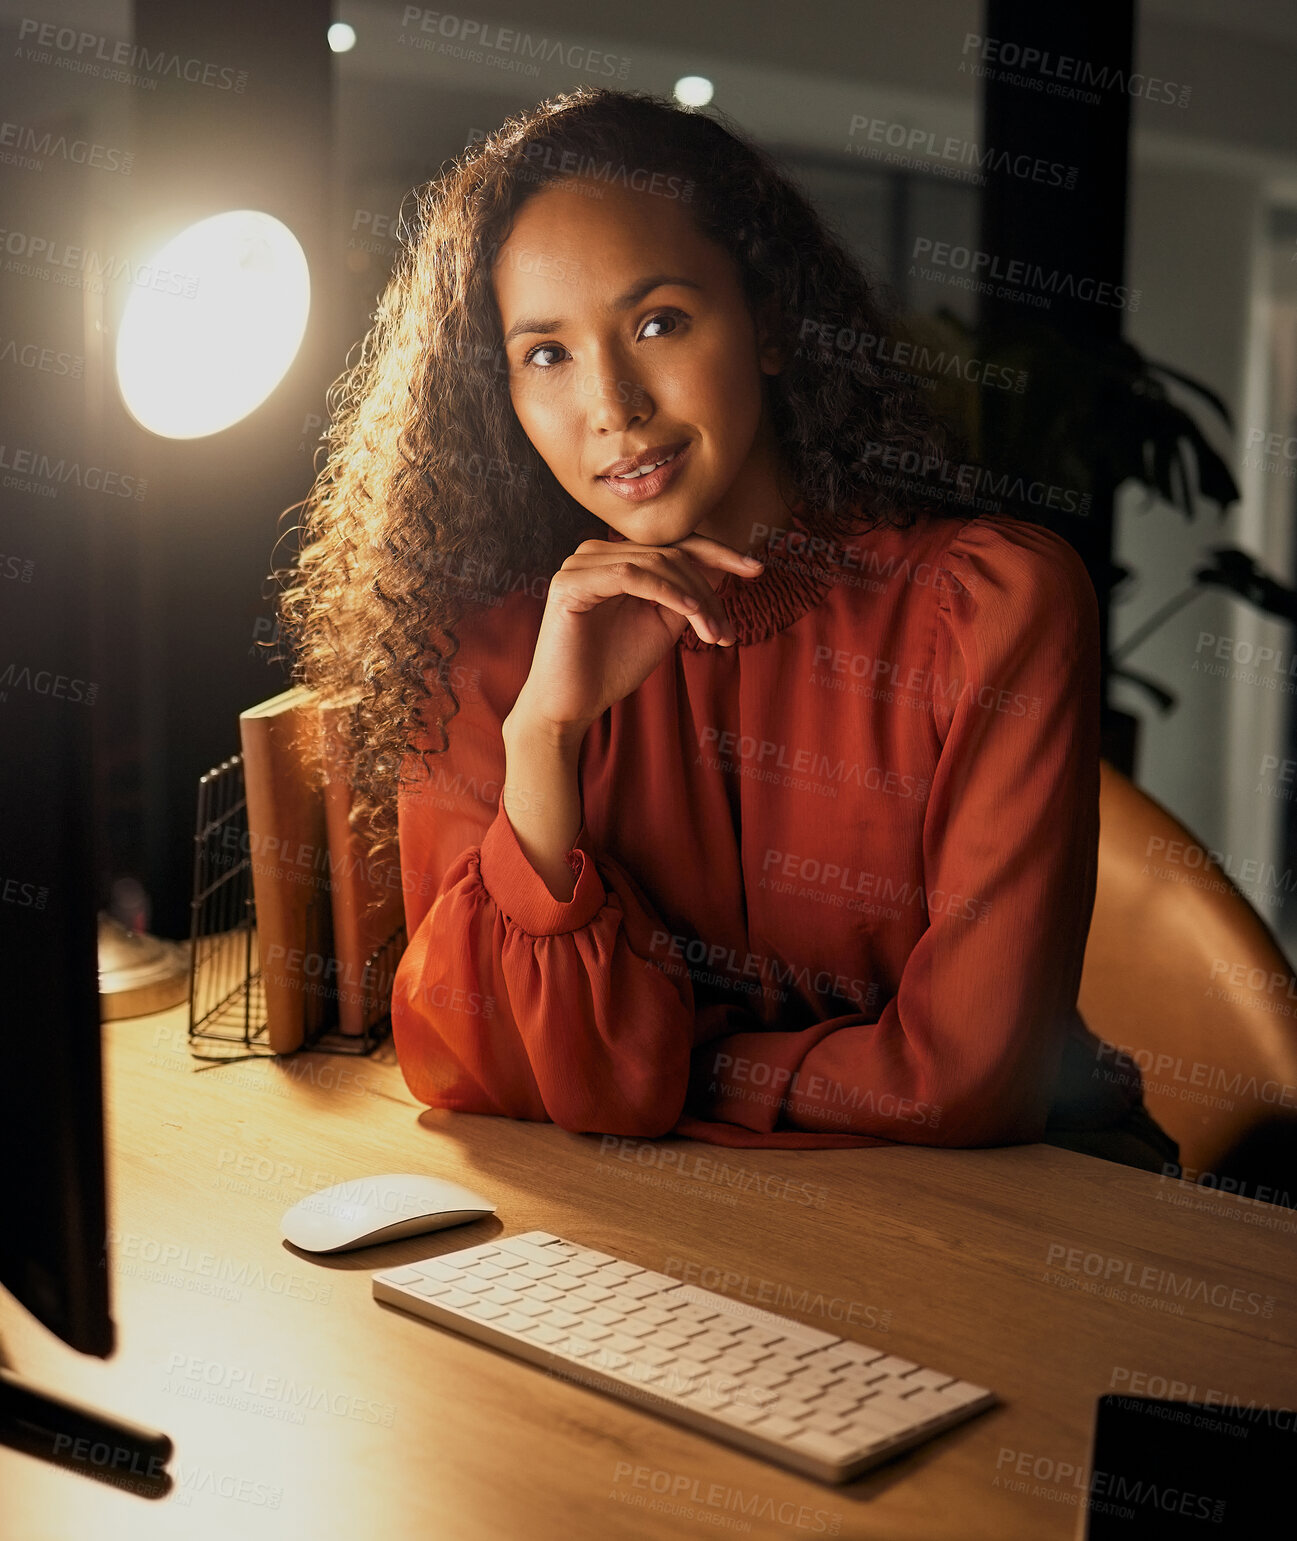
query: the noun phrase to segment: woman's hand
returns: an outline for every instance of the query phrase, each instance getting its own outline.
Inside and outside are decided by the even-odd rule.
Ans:
[[[566,737],[580,738],[610,705],[632,693],[655,669],[690,623],[704,641],[730,646],[736,640],[714,591],[728,571],[752,579],[763,569],[715,539],[693,534],[668,547],[591,539],[583,541],[552,577],[529,676],[509,717]]]

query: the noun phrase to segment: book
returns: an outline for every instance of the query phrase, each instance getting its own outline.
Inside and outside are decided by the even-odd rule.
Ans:
[[[353,780],[339,750],[338,721],[345,707],[332,705],[320,708],[321,754],[324,777],[324,803],[332,893],[332,928],[338,987],[338,1027],[343,1034],[358,1035],[387,1007],[401,939],[377,961],[368,987],[365,980],[366,962],[388,944],[405,924],[400,857],[370,857],[370,825],[353,810]]]
[[[296,686],[239,714],[256,919],[257,953],[264,992],[268,1042],[274,1053],[291,1053],[328,1021],[327,976],[333,972],[332,922],[326,819],[312,747],[318,740],[318,707],[312,692]]]

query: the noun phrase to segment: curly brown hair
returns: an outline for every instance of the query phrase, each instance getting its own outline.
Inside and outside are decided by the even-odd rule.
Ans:
[[[916,481],[875,482],[862,465],[881,445],[930,465],[952,453],[956,437],[911,382],[839,340],[896,335],[896,306],[881,294],[775,161],[718,114],[685,109],[650,93],[581,87],[511,118],[414,193],[417,211],[356,362],[330,387],[327,459],[301,509],[299,556],[278,601],[281,634],[296,655],[292,678],[336,710],[331,762],[347,766],[353,789],[353,828],[367,831],[371,856],[391,860],[396,834],[396,793],[406,781],[406,758],[445,752],[448,724],[460,708],[451,679],[458,620],[523,583],[538,593],[590,530],[593,516],[564,490],[526,437],[513,410],[491,271],[521,206],[544,187],[573,177],[672,187],[700,231],[733,257],[751,313],[772,299],[785,359],[782,373],[763,377],[772,428],[793,486],[807,506],[806,527],[830,540],[883,524],[909,527],[923,510],[941,514]],[[443,741],[430,746],[432,720]]]

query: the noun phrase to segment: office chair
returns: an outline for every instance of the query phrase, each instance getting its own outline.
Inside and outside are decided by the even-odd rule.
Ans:
[[[1090,1030],[1140,1064],[1149,1114],[1179,1143],[1184,1172],[1219,1172],[1222,1159],[1240,1141],[1272,1118],[1297,1116],[1297,978],[1265,921],[1184,825],[1109,763],[1101,760],[1100,829],[1096,899],[1084,959],[1078,1009]]]

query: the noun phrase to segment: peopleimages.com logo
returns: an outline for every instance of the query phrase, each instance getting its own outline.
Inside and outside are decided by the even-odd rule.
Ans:
[[[1018,258],[1007,258],[980,249],[919,236],[913,241],[911,276],[934,278],[944,282],[958,282],[977,293],[998,292],[1002,298],[1020,298],[1041,308],[1048,308],[1054,297],[1064,297],[1135,312],[1139,309],[1140,290],[1074,273]],[[919,269],[920,260],[933,266]],[[946,279],[946,270],[957,277]]]
[[[1137,71],[1132,72],[1113,65],[1095,65],[1091,60],[970,32],[964,36],[960,71],[1064,98],[1097,105],[1106,91],[1152,102],[1187,108],[1192,88]],[[968,60],[970,52],[975,55],[975,62]]]
[[[1050,161],[1027,152],[1017,152],[948,135],[939,140],[936,131],[862,114],[852,114],[848,134],[847,152],[873,156],[892,163],[938,172],[974,168],[966,173],[975,186],[985,186],[988,172],[1072,190],[1076,185],[1079,167]],[[874,152],[854,137],[861,133],[869,143],[888,145],[890,151]]]
[[[536,60],[549,64],[558,63],[564,69],[625,80],[628,76],[630,59],[546,35],[536,37],[528,32],[447,12],[407,4],[403,9],[398,43],[403,47],[421,49],[534,77],[539,73]]]
[[[31,63],[49,64],[104,80],[156,89],[157,80],[167,78],[243,95],[248,81],[248,71],[170,52],[162,48],[151,51],[144,45],[44,20],[22,18],[18,31],[19,45],[14,56]]]

